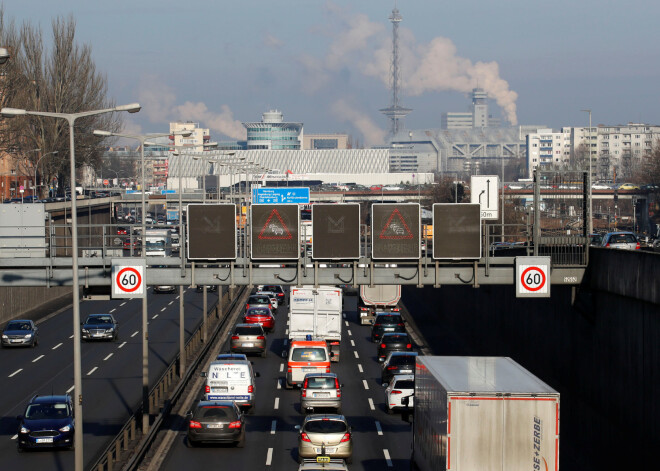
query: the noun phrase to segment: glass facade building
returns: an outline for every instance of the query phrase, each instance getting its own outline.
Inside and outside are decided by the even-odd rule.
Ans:
[[[302,146],[303,123],[288,123],[283,121],[283,114],[277,110],[263,113],[261,122],[247,122],[243,124],[247,131],[247,150],[300,150]]]

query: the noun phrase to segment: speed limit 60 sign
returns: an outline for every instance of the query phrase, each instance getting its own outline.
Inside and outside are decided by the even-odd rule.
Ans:
[[[551,261],[550,257],[516,257],[516,297],[550,297],[550,275]]]
[[[113,298],[119,299],[134,298],[143,298],[146,292],[145,287],[146,282],[145,277],[145,269],[146,263],[145,259],[113,259],[112,264],[112,281],[111,285],[112,289],[111,293]]]

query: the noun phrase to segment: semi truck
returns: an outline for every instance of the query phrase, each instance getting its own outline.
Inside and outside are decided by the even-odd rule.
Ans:
[[[340,353],[342,322],[342,289],[331,286],[321,286],[317,288],[309,286],[304,286],[300,288],[291,287],[289,308],[289,337],[290,341],[299,340],[321,340],[325,341],[331,354],[331,361],[338,362]]]
[[[513,360],[506,357],[418,356],[416,363],[412,421],[413,427],[413,440],[411,462],[423,471],[451,470],[456,471],[521,471],[526,470],[557,471],[559,467],[559,428],[560,394]]]
[[[380,285],[372,286],[362,285],[360,288],[360,293],[358,301],[358,314],[361,325],[369,325],[374,323],[377,312],[399,312],[397,305],[401,297],[401,285]]]

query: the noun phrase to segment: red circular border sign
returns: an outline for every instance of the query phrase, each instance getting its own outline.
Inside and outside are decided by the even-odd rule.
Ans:
[[[139,271],[132,267],[126,267],[118,272],[116,279],[116,283],[120,290],[126,292],[130,293],[135,291],[140,287],[142,282],[141,277]],[[134,288],[128,289],[122,287],[120,280],[121,275],[127,271],[134,272],[138,279],[138,283]]]
[[[546,281],[546,277],[544,273],[540,268],[536,267],[529,267],[523,271],[521,277],[521,281],[522,285],[526,290],[534,292],[542,289],[545,285]],[[530,271],[537,271],[541,274],[542,278],[542,282],[540,284],[537,288],[532,288],[527,286],[525,282],[525,275]]]

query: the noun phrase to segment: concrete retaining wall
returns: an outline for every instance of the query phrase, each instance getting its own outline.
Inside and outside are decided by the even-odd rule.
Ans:
[[[42,287],[0,287],[0,326],[12,319],[19,318],[27,318],[36,319],[55,311],[64,306],[72,302],[72,287],[54,287],[50,288]]]
[[[594,254],[583,288],[575,291],[570,287],[553,286],[551,299],[516,299],[513,286],[484,286],[480,288],[448,286],[437,289],[404,287],[403,299],[435,355],[487,355],[510,356],[561,393],[560,461],[562,470],[609,469],[649,469],[658,465],[655,456],[660,444],[660,304],[646,301],[658,295],[658,254],[623,253],[612,250],[601,250]],[[604,291],[604,286],[617,292]],[[643,271],[656,275],[652,278]]]

